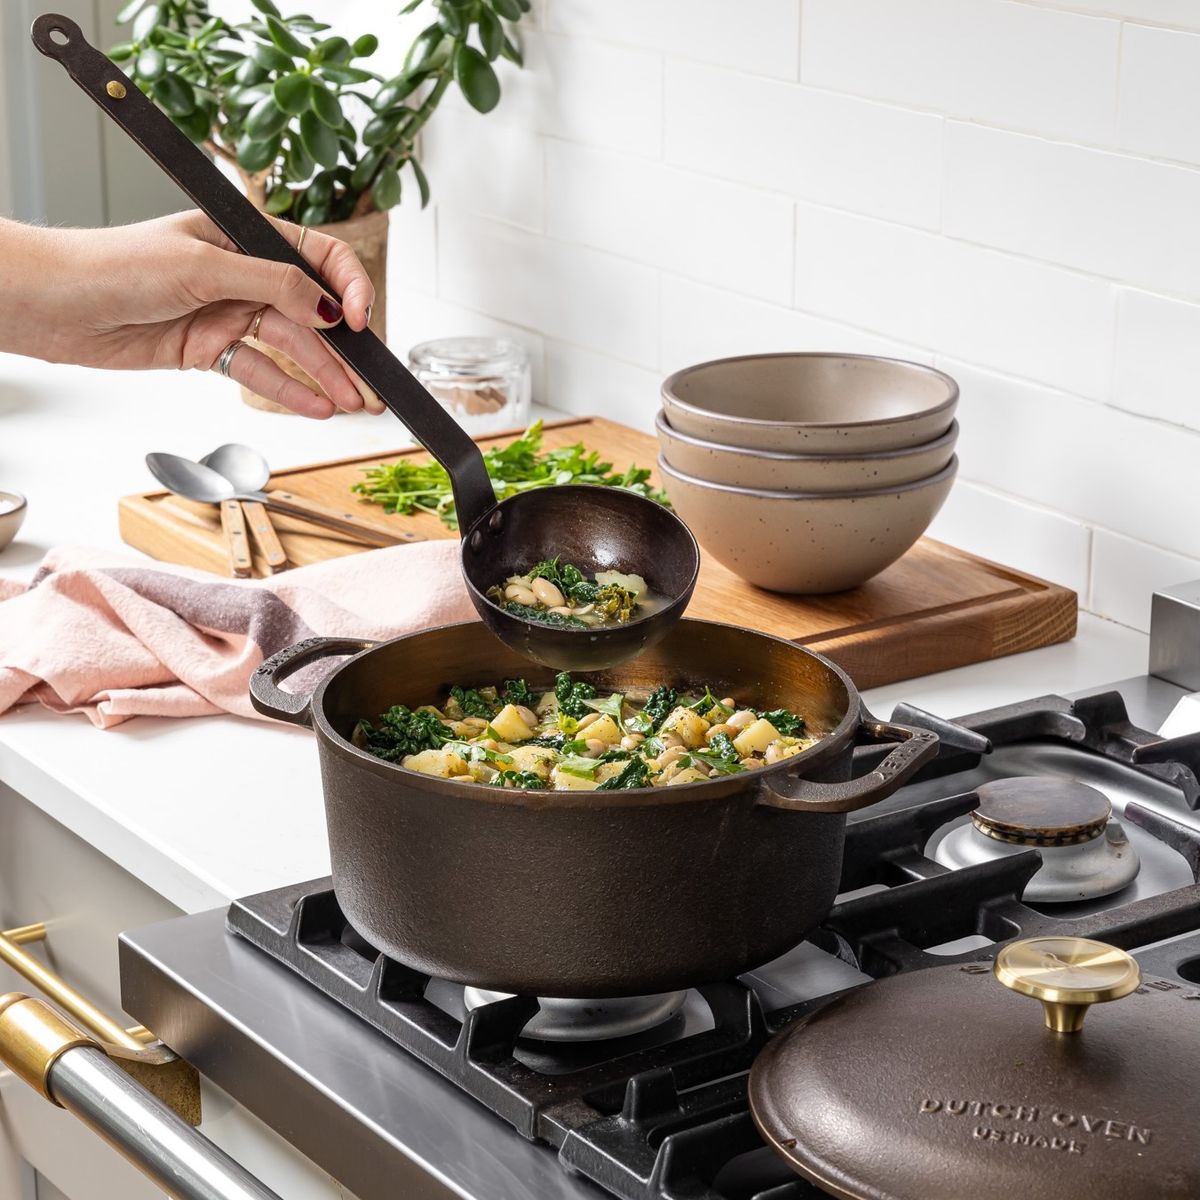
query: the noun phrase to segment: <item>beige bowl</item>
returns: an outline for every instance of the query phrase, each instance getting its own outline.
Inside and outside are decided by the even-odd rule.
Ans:
[[[666,463],[681,473],[708,482],[738,487],[749,484],[769,490],[811,493],[843,493],[897,486],[928,478],[945,467],[953,456],[958,434],[956,421],[939,439],[912,447],[868,456],[799,455],[724,446],[672,430],[664,412],[660,411],[655,419],[659,445]]]
[[[8,491],[0,491],[0,551],[12,542],[24,521],[27,510],[27,504],[24,496],[19,493]]]
[[[866,455],[922,444],[940,438],[951,425],[959,394],[954,379],[930,367],[902,360],[848,354],[790,353],[725,358],[692,366],[672,374],[662,385],[663,406],[674,431],[727,446],[788,453]]]
[[[898,487],[847,494],[806,494],[732,487],[705,482],[674,470],[660,454],[657,466],[673,506],[704,548],[737,575],[762,588],[785,593],[816,594],[840,591],[862,584],[901,557],[919,539],[948,496],[957,471],[957,458],[932,477]]]

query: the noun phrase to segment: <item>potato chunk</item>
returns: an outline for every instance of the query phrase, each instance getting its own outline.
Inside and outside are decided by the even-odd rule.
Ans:
[[[556,752],[548,747],[536,746],[518,746],[511,751],[512,763],[511,769],[521,772],[532,772],[544,780],[549,780],[552,768],[557,758]]]
[[[684,706],[678,706],[670,713],[662,727],[662,732],[672,732],[679,736],[687,748],[695,749],[705,745],[705,735],[710,723],[694,711]]]
[[[401,765],[411,770],[444,778],[450,778],[469,774],[468,764],[455,752],[444,749],[429,749],[404,758]]]
[[[555,790],[576,790],[587,791],[596,790],[599,785],[597,780],[571,774],[555,767],[550,774],[550,782]]]
[[[621,740],[623,733],[611,716],[603,713],[598,719],[576,734],[577,738],[597,739],[609,746],[618,744]]]
[[[509,743],[516,743],[528,740],[534,736],[534,731],[524,720],[515,705],[507,703],[493,719],[489,722],[501,741]]]
[[[671,776],[667,782],[668,786],[697,782],[705,780],[709,777],[701,771],[693,767],[689,767],[679,771]]]
[[[781,737],[779,731],[766,719],[760,718],[746,728],[733,740],[733,744],[739,755],[744,757],[756,753],[764,753],[769,745]]]

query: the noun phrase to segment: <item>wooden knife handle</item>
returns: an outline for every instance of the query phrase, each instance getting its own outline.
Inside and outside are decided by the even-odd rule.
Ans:
[[[252,573],[252,560],[248,542],[246,524],[241,502],[235,499],[222,501],[220,508],[222,529],[229,558],[231,575],[242,578],[249,577]]]
[[[361,515],[348,507],[335,507],[282,490],[273,490],[259,496],[262,502],[273,511],[307,520],[371,545],[382,547],[424,540],[412,532],[400,530],[381,530],[368,524]]]
[[[287,566],[287,556],[266,509],[262,503],[255,501],[242,501],[242,508],[251,535],[268,566],[275,572]]]

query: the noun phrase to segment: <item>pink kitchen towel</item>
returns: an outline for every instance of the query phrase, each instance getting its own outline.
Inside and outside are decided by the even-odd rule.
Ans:
[[[458,540],[436,540],[360,553],[296,569],[262,580],[226,580],[198,571],[122,557],[86,547],[62,547],[49,552],[30,585],[0,581],[0,714],[19,704],[37,702],[57,712],[84,712],[96,726],[108,729],[138,715],[189,717],[227,712],[256,718],[247,695],[249,677],[264,658],[297,641],[316,635],[382,639],[475,616],[460,574]]]

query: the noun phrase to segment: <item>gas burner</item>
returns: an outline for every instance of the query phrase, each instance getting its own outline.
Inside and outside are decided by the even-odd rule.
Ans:
[[[1042,857],[1042,866],[1030,880],[1021,897],[1028,903],[1071,903],[1110,895],[1128,886],[1138,874],[1140,861],[1119,822],[1111,817],[1111,804],[1100,790],[1069,779],[1027,776],[988,781],[976,789],[977,803],[969,822],[947,832],[933,855],[939,864],[955,870],[1037,849]]]
[[[686,990],[648,996],[596,999],[538,998],[539,1010],[522,1029],[520,1035],[523,1039],[552,1042],[594,1042],[634,1036],[665,1023],[682,1009],[687,995]],[[468,1012],[484,1005],[511,998],[509,994],[467,986],[464,990],[464,1004]]]

